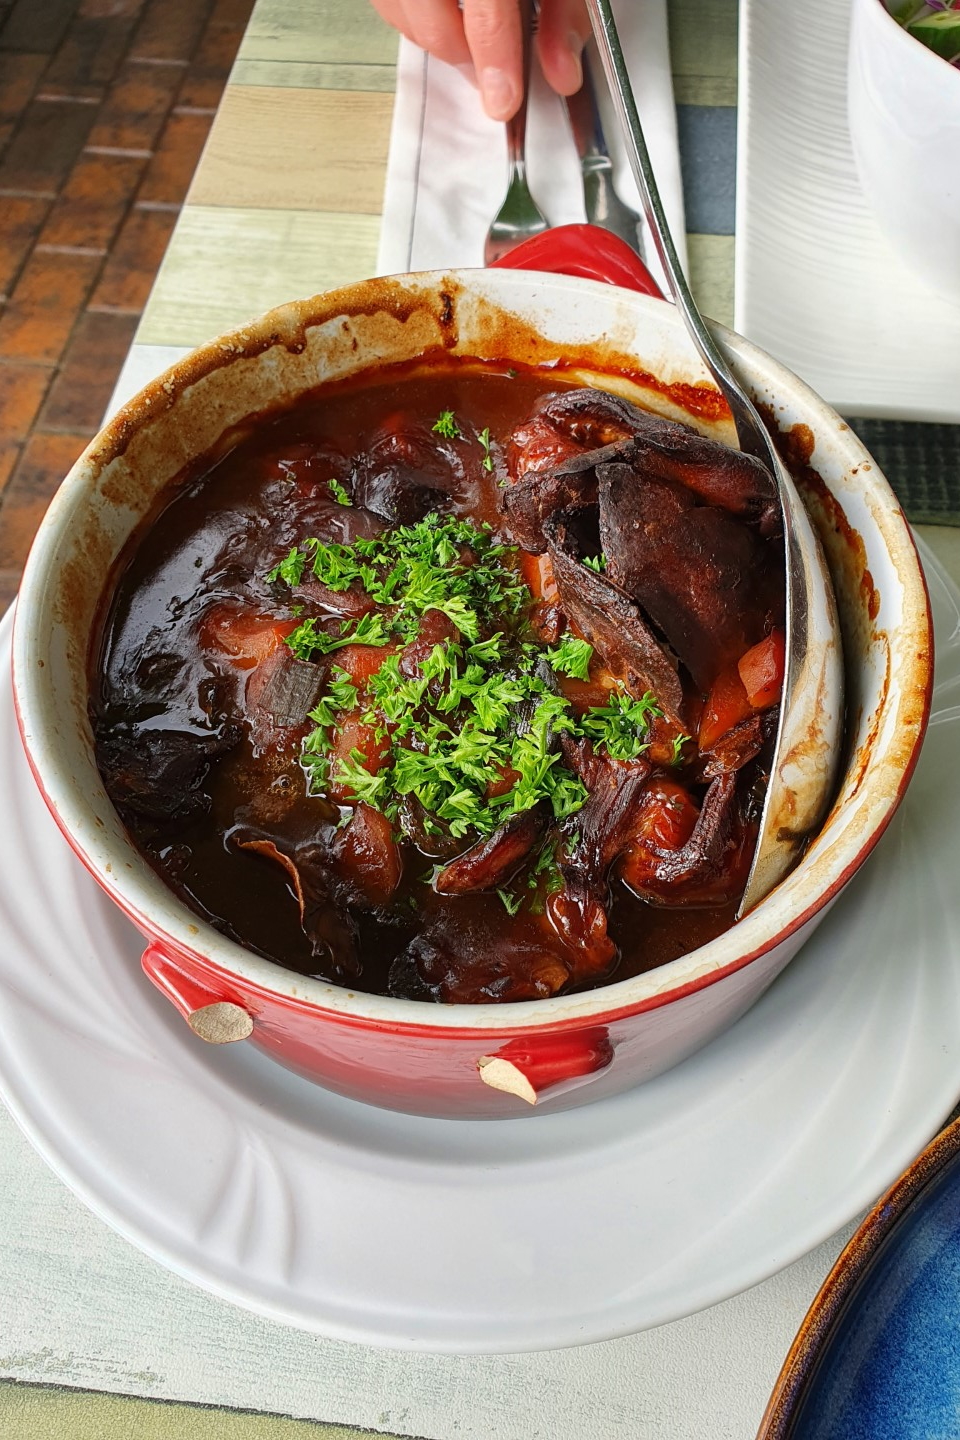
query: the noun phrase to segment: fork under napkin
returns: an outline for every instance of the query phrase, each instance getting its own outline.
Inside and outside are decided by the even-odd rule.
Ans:
[[[405,40],[401,40],[377,273],[481,266],[485,233],[505,194],[507,179],[505,127],[484,115],[478,93],[462,74]],[[684,267],[686,262],[683,198],[669,52],[666,0],[621,0],[615,7],[620,37],[668,221]],[[552,226],[585,220],[579,162],[564,108],[533,64],[527,130],[527,166],[531,190]],[[616,186],[623,200],[640,211],[638,193],[623,152],[618,127],[602,96],[604,126],[615,167]],[[648,266],[659,283],[663,276],[652,242],[645,244]]]

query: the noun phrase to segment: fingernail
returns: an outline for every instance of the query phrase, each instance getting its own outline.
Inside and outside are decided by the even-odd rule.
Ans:
[[[505,120],[515,112],[520,98],[511,76],[506,72],[497,68],[487,68],[482,71],[480,78],[480,85],[484,106],[489,116],[496,120]]]

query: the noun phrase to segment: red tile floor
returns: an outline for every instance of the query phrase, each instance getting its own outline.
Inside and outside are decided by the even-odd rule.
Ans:
[[[32,535],[59,482],[98,427],[190,182],[254,0],[0,0],[0,614],[14,596]]]

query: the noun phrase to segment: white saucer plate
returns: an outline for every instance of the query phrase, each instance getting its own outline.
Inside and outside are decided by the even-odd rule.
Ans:
[[[0,699],[0,752],[6,804],[0,835],[0,1093],[29,1138],[63,1181],[106,1222],[163,1265],[242,1307],[324,1335],[382,1346],[460,1354],[539,1350],[612,1338],[687,1315],[759,1282],[816,1246],[864,1209],[897,1177],[951,1110],[960,1091],[960,887],[956,883],[955,834],[960,794],[960,597],[926,551],[939,647],[934,715],[914,782],[895,821],[874,854],[797,958],[744,1020],[692,1059],[629,1094],[554,1116],[491,1122],[431,1121],[370,1108],[321,1091],[244,1045],[205,1047],[141,975],[138,936],[77,862],[45,810],[21,752],[9,692]],[[9,648],[10,616],[0,625],[0,646]]]

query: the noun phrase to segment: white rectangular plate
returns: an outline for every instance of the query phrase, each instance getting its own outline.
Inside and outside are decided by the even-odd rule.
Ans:
[[[794,0],[789,4],[772,4],[767,0],[740,0],[740,25],[735,328],[794,370],[842,414],[930,421],[960,421],[960,306],[938,295],[903,266],[878,230],[860,190],[846,126],[846,79],[849,0]],[[935,273],[937,237],[931,235],[931,275]]]

